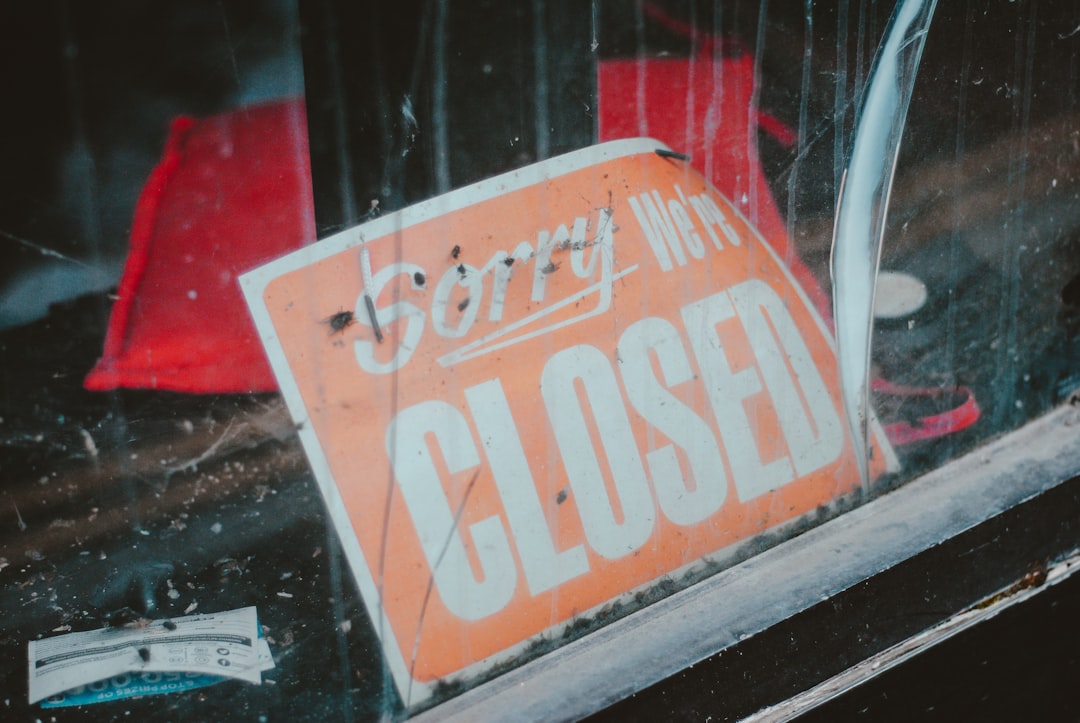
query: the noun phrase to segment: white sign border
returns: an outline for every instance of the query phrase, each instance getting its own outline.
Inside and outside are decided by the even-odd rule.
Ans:
[[[669,149],[667,145],[652,138],[633,138],[606,142],[552,158],[469,185],[340,232],[242,274],[238,279],[260,338],[286,404],[293,419],[306,454],[377,635],[390,670],[407,710],[421,707],[434,695],[437,685],[413,679],[405,656],[391,631],[390,622],[382,606],[375,576],[368,566],[319,439],[307,419],[307,411],[263,298],[266,286],[280,276],[377,239],[397,233],[412,226],[509,193],[611,160]],[[784,273],[835,354],[835,343],[827,325],[782,260],[730,200],[729,203]],[[575,620],[559,623],[538,635],[468,666],[457,674],[467,679],[516,656],[536,637],[558,635]],[[898,461],[874,415],[870,424],[885,454],[889,470],[898,469]],[[578,615],[583,617],[656,584],[654,580]],[[681,570],[723,555],[724,549],[690,563]],[[710,183],[709,190],[722,196]],[[662,577],[672,576],[680,571],[671,571]]]

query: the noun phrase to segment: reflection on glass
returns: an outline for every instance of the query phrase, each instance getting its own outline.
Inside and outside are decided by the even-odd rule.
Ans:
[[[747,534],[705,564],[634,587],[627,600],[577,616],[556,635],[533,637],[480,677],[435,683],[432,704],[590,632],[918,476],[1044,414],[1080,388],[1080,133],[1077,129],[1080,31],[1065,2],[940,5],[927,32],[903,36],[896,109],[912,97],[903,136],[890,112],[878,129],[899,148],[873,151],[869,209],[881,212],[890,176],[889,212],[863,224],[863,239],[882,237],[867,400],[880,423],[878,464],[896,463],[861,492],[844,488],[777,527],[784,485],[745,483],[728,447],[765,449],[758,466],[784,482],[806,458],[792,452],[790,429],[830,441],[833,418],[813,401],[839,392],[833,378],[819,395],[786,326],[789,312],[801,339],[832,317],[829,257],[842,181],[873,105],[872,67],[898,3],[546,2],[469,5],[405,0],[396,6],[328,1],[298,3],[189,2],[148,13],[124,3],[0,9],[11,102],[0,144],[7,183],[0,197],[2,395],[0,399],[0,558],[5,686],[13,717],[42,716],[26,702],[26,642],[61,632],[255,606],[277,665],[260,686],[238,683],[79,709],[88,718],[152,717],[372,719],[405,711],[380,641],[385,623],[355,580],[356,532],[334,527],[311,419],[286,408],[235,280],[243,271],[363,221],[376,222],[447,191],[608,140],[646,136],[661,141],[671,169],[691,168],[731,203],[729,207],[680,180],[666,193],[633,192],[619,209],[589,201],[581,212],[522,236],[497,260],[539,289],[559,289],[559,274],[581,272],[581,304],[591,301],[584,275],[608,268],[615,308],[635,276],[619,265],[618,231],[607,255],[532,263],[544,243],[590,241],[603,220],[651,227],[674,269],[697,262],[697,249],[736,248],[743,217],[764,239],[749,268],[782,263],[801,290],[781,303],[717,264],[710,295],[691,285],[639,284],[642,324],[599,357],[581,348],[574,360],[600,372],[575,379],[564,356],[547,373],[581,392],[527,391],[451,381],[447,392],[485,410],[490,438],[507,440],[522,414],[577,408],[588,395],[601,401],[543,448],[542,515],[579,517],[578,490],[562,470],[560,449],[591,442],[661,416],[657,398],[713,426],[693,461],[674,441],[687,430],[648,425],[637,448],[613,446],[603,460],[631,467],[716,467],[726,485],[702,486],[701,507],[748,503]],[[447,268],[443,310],[497,326],[489,305],[470,307],[481,267],[467,242],[442,246],[434,231],[427,252],[440,258],[385,283],[406,301],[433,297]],[[412,412],[400,434],[440,472],[464,453],[488,454],[471,421],[437,404]],[[357,340],[375,345],[370,310],[353,295],[313,309],[311,342],[353,354]],[[375,520],[408,519],[391,464],[373,470],[371,450],[358,444],[354,465],[377,486]],[[492,520],[509,530],[511,512],[473,497],[469,473],[448,496],[451,525]],[[324,401],[402,404],[401,379],[391,374],[375,388],[362,381],[321,386]],[[563,566],[519,575],[520,588],[557,589],[581,564],[570,546],[550,551]],[[648,480],[638,506],[686,522],[700,511]],[[416,429],[441,421],[474,437],[445,454]],[[741,389],[741,413],[713,422],[718,389]],[[387,556],[371,568],[393,567],[392,545],[415,532],[383,525]],[[85,384],[103,356],[132,364]],[[753,406],[787,384],[799,404]],[[869,299],[848,303],[838,287],[836,313],[867,312]],[[467,659],[470,639],[439,641]],[[372,247],[371,286],[386,263]],[[781,431],[769,447],[761,441],[768,426]],[[690,336],[686,320],[712,331]],[[507,566],[523,558],[507,546]],[[442,594],[432,573],[429,598]]]

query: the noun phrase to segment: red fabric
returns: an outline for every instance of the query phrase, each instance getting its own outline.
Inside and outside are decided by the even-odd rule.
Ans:
[[[825,320],[831,318],[829,300],[795,252],[762,173],[757,150],[757,129],[759,124],[781,142],[792,142],[792,132],[775,119],[759,112],[755,106],[753,58],[732,44],[725,55],[720,41],[693,36],[703,49],[693,58],[610,59],[599,63],[598,97],[600,141],[648,135],[691,157],[691,165],[700,172],[756,226],[764,238],[783,260]],[[655,18],[679,32],[680,24],[665,18]]]
[[[163,158],[150,177],[136,207],[130,242],[130,251],[107,332],[103,356],[84,382],[87,389],[146,388],[195,393],[273,391],[277,387],[236,280],[237,275],[315,239],[305,112],[302,98],[279,103],[240,110],[204,120],[178,118],[172,125]],[[761,172],[756,148],[758,123],[782,140],[784,127],[755,109],[753,59],[746,53],[722,53],[722,43],[709,37],[694,38],[701,51],[691,59],[662,58],[601,61],[598,68],[600,140],[650,135],[691,156],[693,164],[751,220],[788,265],[813,302],[828,315],[828,299],[795,254]]]
[[[904,445],[932,439],[964,430],[976,423],[981,418],[981,410],[971,389],[961,386],[953,388],[919,388],[896,385],[883,379],[873,379],[870,388],[877,394],[911,400],[936,400],[952,398],[960,403],[953,408],[943,412],[919,417],[912,421],[903,420],[886,424],[884,430],[890,441],[895,445]]]
[[[145,388],[195,393],[269,392],[277,388],[236,279],[239,274],[315,239],[305,111],[302,98],[283,102],[244,109],[203,120],[180,117],[172,123],[162,160],[152,173],[137,204],[131,232],[130,249],[106,336],[103,356],[85,380],[86,389]]]

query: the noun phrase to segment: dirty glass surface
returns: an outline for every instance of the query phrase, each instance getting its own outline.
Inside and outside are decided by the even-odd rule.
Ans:
[[[362,720],[407,714],[350,564],[348,530],[336,529],[301,439],[305,422],[290,415],[268,372],[235,276],[314,240],[501,173],[622,136],[653,136],[713,181],[740,164],[763,179],[732,205],[761,227],[776,223],[778,251],[828,328],[832,326],[834,222],[861,123],[887,122],[863,111],[895,3],[854,0],[797,4],[705,1],[476,3],[411,0],[393,4],[325,2],[181,2],[152,10],[134,2],[7,4],[0,12],[6,105],[0,154],[0,327],[3,384],[0,396],[0,652],[4,719],[115,720],[124,718]],[[898,465],[813,510],[732,545],[692,574],[667,575],[478,676],[443,683],[428,706],[859,505],[1027,423],[1068,400],[1080,384],[1080,4],[1071,0],[992,2],[939,3],[930,17],[920,59],[900,74],[911,97],[891,181],[869,209],[883,221],[867,394]],[[27,643],[61,633],[235,609],[254,605],[275,662],[259,686],[233,680],[192,691],[51,710],[27,703]],[[127,299],[148,375],[83,384],[108,345],[107,329]],[[156,260],[158,292],[176,283],[177,299],[121,280],[134,236],[175,243],[176,254]],[[138,225],[158,168],[179,163],[186,192],[165,229]],[[326,310],[319,331],[331,343],[366,329],[352,300]],[[230,292],[228,308],[185,281],[191,267]],[[745,136],[722,140],[739,117],[749,124]],[[206,145],[169,146],[182,133]],[[180,234],[189,219],[199,238]],[[542,407],[540,392],[520,402]]]

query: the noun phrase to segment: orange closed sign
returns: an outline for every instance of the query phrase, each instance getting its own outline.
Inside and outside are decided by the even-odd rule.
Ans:
[[[536,637],[554,635],[606,605],[722,555],[731,546],[859,488],[859,476],[840,401],[834,353],[824,326],[782,264],[735,208],[683,161],[658,155],[656,141],[637,139],[602,144],[470,186],[328,238],[244,275],[242,285],[402,696],[409,706],[429,698],[437,683],[476,674],[518,654]],[[878,432],[871,472],[879,474],[892,454]],[[370,295],[381,342],[364,296]]]

